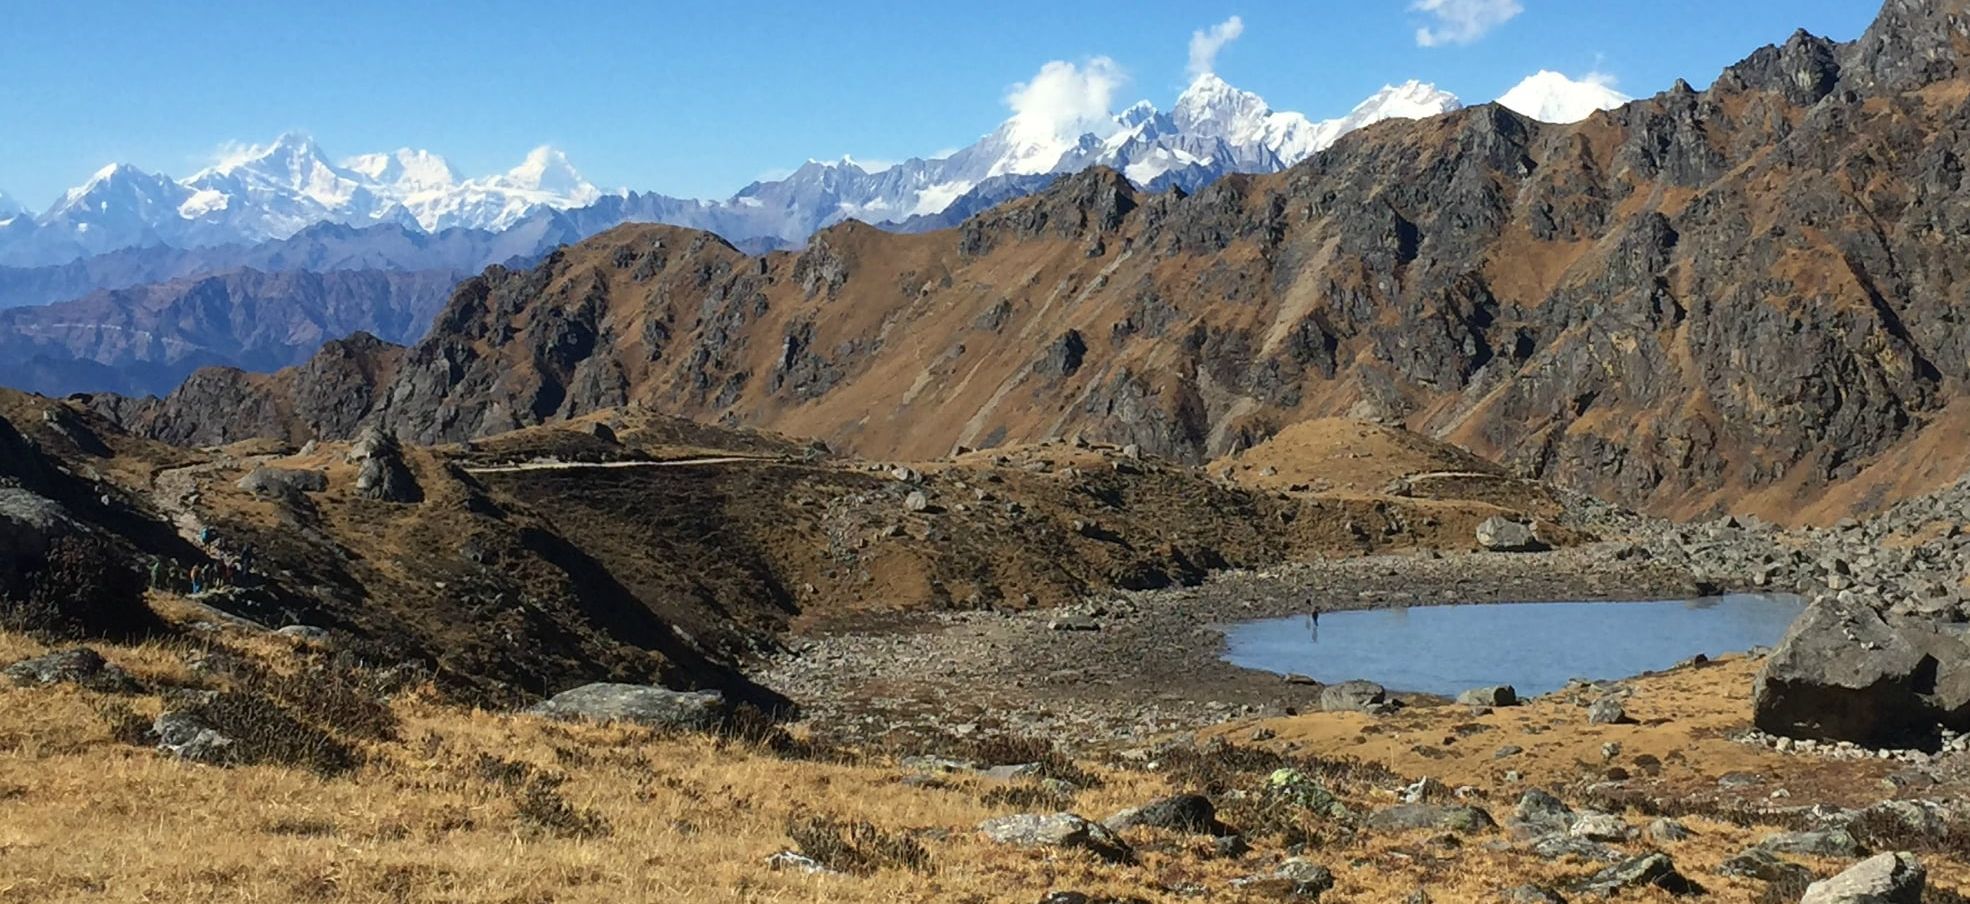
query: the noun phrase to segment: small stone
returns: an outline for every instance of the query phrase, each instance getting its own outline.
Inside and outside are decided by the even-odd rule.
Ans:
[[[1600,842],[1625,842],[1633,833],[1623,820],[1616,816],[1604,813],[1590,812],[1579,816],[1568,831],[1573,837]]]
[[[1668,843],[1686,840],[1693,834],[1687,827],[1677,820],[1665,817],[1658,817],[1647,826],[1646,833],[1650,839],[1659,843]]]
[[[152,734],[158,738],[157,749],[161,752],[180,759],[216,765],[230,764],[235,756],[235,743],[233,739],[214,730],[189,714],[173,711],[165,711],[152,724]]]
[[[1752,847],[1726,860],[1719,866],[1718,871],[1721,875],[1748,878],[1770,883],[1786,881],[1811,881],[1812,872],[1803,866],[1786,861],[1767,850]]]
[[[1663,889],[1673,895],[1682,896],[1702,893],[1701,887],[1678,872],[1669,856],[1658,852],[1636,857],[1608,867],[1578,885],[1576,890],[1609,895],[1625,890],[1652,886]]]
[[[1274,878],[1284,880],[1292,885],[1292,893],[1302,897],[1316,898],[1333,887],[1335,880],[1330,870],[1305,858],[1295,857],[1285,861],[1273,874]]]

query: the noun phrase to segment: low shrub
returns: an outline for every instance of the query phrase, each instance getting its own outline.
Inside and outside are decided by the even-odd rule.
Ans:
[[[330,734],[298,719],[267,696],[250,692],[228,691],[216,693],[195,702],[187,710],[188,715],[235,742],[235,755],[241,763],[282,765],[306,768],[320,775],[331,776],[348,772],[360,765],[360,756],[354,748]]]
[[[66,535],[53,540],[43,561],[27,578],[25,592],[0,601],[0,628],[61,640],[98,637],[129,638],[156,632],[162,626],[144,600],[145,580],[135,569],[122,563],[124,556],[105,541],[84,535]]]
[[[139,713],[124,701],[105,698],[95,698],[91,704],[96,714],[109,730],[112,739],[120,743],[136,746],[148,746],[152,743],[151,730],[152,720]]]
[[[929,852],[916,840],[905,835],[887,832],[866,821],[837,820],[831,817],[797,813],[788,820],[787,833],[800,853],[832,870],[857,875],[867,875],[883,869],[903,869],[926,874],[932,871]]]
[[[536,834],[572,839],[587,839],[605,837],[613,830],[605,817],[595,811],[574,806],[559,791],[559,782],[542,780],[537,777],[521,787],[515,798],[516,818],[523,827]]]

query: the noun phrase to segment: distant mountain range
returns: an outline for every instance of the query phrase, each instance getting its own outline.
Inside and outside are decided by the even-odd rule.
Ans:
[[[876,168],[847,160],[808,163],[783,179],[753,183],[721,202],[595,188],[559,152],[542,147],[508,173],[467,180],[439,155],[410,149],[333,161],[311,138],[295,133],[243,150],[181,182],[123,165],[107,167],[37,217],[0,195],[0,265],[0,312],[0,384],[52,394],[107,390],[137,395],[168,392],[193,370],[210,364],[266,371],[301,362],[326,340],[361,330],[400,344],[422,339],[452,280],[495,264],[530,268],[550,252],[629,221],[682,225],[717,233],[748,254],[800,245],[817,231],[850,218],[909,233],[954,227],[978,212],[1044,189],[1065,175],[1107,166],[1145,190],[1198,190],[1226,174],[1278,172],[1326,148],[1349,133],[1385,120],[1422,118],[1460,109],[1456,97],[1416,81],[1381,89],[1344,116],[1322,121],[1271,109],[1263,99],[1207,73],[1196,78],[1166,113],[1144,100],[1111,117],[1066,128],[1017,117],[955,154]],[[1547,115],[1579,118],[1621,100],[1602,86],[1544,73],[1514,91],[1513,102]]]
[[[783,179],[755,182],[720,202],[622,190],[605,192],[585,179],[561,152],[542,146],[507,173],[464,179],[441,155],[408,149],[333,160],[311,137],[290,132],[267,144],[244,148],[181,181],[122,163],[105,167],[36,216],[0,192],[0,267],[51,267],[130,248],[247,246],[288,239],[319,224],[394,228],[377,234],[400,244],[405,233],[441,234],[454,229],[548,237],[570,242],[626,221],[658,222],[710,230],[751,251],[799,244],[818,229],[851,218],[876,224],[945,223],[944,213],[966,196],[1003,198],[1098,164],[1114,168],[1145,189],[1196,188],[1230,172],[1266,173],[1287,168],[1357,129],[1391,118],[1423,118],[1459,109],[1457,97],[1415,81],[1382,89],[1342,117],[1317,122],[1299,113],[1273,111],[1263,99],[1206,72],[1194,80],[1167,113],[1144,100],[1105,120],[1067,127],[1015,115],[982,139],[947,156],[873,168],[852,161],[810,162]],[[1508,94],[1509,105],[1537,118],[1577,118],[1627,100],[1601,86],[1544,72]],[[24,302],[0,294],[0,307]],[[410,269],[430,269],[434,262],[420,261]]]
[[[363,331],[393,342],[410,342],[422,337],[464,273],[454,270],[390,271],[347,268],[328,272],[266,273],[249,269],[96,293],[54,304],[0,310],[0,385],[52,395],[107,389],[135,396],[168,393],[198,368],[215,366],[266,372],[304,362],[326,342]]]

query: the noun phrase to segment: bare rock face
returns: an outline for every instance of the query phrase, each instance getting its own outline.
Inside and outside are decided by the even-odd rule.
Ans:
[[[1884,614],[1857,598],[1828,595],[1818,598],[1791,627],[1759,672],[1755,687],[1754,720],[1766,732],[1789,737],[1888,745],[1925,738],[1941,725],[1957,728],[1970,723],[1970,645],[1961,634],[1935,621]]]

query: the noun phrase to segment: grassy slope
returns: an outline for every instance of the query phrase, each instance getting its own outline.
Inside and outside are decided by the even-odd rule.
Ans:
[[[1233,893],[1231,879],[1268,871],[1283,855],[1281,840],[1253,832],[1254,852],[1238,860],[1209,859],[1198,840],[1151,830],[1131,832],[1141,863],[1111,866],[1083,855],[997,847],[972,832],[988,816],[1050,807],[1001,802],[1005,784],[954,777],[921,787],[906,782],[891,753],[841,752],[820,759],[779,757],[761,746],[701,737],[666,737],[627,727],[573,725],[443,705],[415,688],[395,699],[396,740],[362,742],[368,764],[332,779],[283,765],[222,768],[177,762],[114,739],[97,712],[107,698],[71,687],[30,689],[0,686],[0,902],[295,901],[403,902],[828,901],[1033,901],[1058,888],[1135,895],[1154,901],[1190,900],[1170,890],[1187,884],[1213,889],[1211,900],[1273,900],[1262,886]],[[1871,798],[1874,764],[1833,766],[1727,744],[1715,735],[1746,723],[1742,662],[1639,681],[1634,707],[1645,725],[1589,728],[1570,706],[1553,700],[1475,720],[1451,707],[1373,724],[1353,715],[1316,715],[1266,723],[1302,753],[1360,755],[1369,761],[1334,783],[1358,810],[1388,806],[1400,772],[1475,784],[1501,819],[1517,789],[1498,780],[1503,766],[1475,753],[1505,743],[1523,744],[1525,783],[1564,790],[1603,767],[1592,751],[1617,735],[1634,753],[1682,751],[1692,789],[1722,770],[1757,770],[1795,782],[1795,802],[1809,792]],[[1450,847],[1427,833],[1323,835],[1310,853],[1340,880],[1332,900],[1393,903],[1422,886],[1438,901],[1480,900],[1524,882],[1563,883],[1593,870],[1485,848],[1497,832]],[[863,876],[771,872],[764,859],[790,846],[789,822],[805,814],[870,821],[887,834],[916,837],[928,853],[929,872],[887,867]],[[1063,807],[1092,817],[1210,782],[1257,788],[1268,766],[1202,759],[1151,771],[1119,759],[1090,766],[1102,785],[1075,793]],[[1691,815],[1694,838],[1666,846],[1682,868],[1708,885],[1713,901],[1757,901],[1758,884],[1714,877],[1714,866],[1767,831]],[[205,640],[175,640],[100,648],[151,686],[214,684],[184,665]],[[226,634],[228,648],[279,669],[292,668],[298,652],[280,640]],[[1449,756],[1419,753],[1471,720],[1495,725]],[[1931,854],[1933,885],[1970,888],[1970,868]],[[39,652],[41,643],[0,634],[0,662]],[[562,777],[551,793],[530,802],[526,788],[542,775]],[[123,700],[147,716],[164,704],[148,693]],[[1653,890],[1622,900],[1671,901]],[[1647,720],[1673,710],[1676,719],[1660,726]],[[1842,864],[1811,862],[1822,873]],[[583,836],[584,823],[607,829]]]

